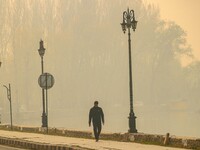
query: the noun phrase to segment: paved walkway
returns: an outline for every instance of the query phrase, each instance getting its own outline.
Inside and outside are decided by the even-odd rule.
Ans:
[[[175,148],[163,147],[161,146],[149,145],[134,143],[126,142],[122,142],[110,141],[100,140],[99,142],[95,142],[95,140],[89,139],[75,138],[58,136],[54,136],[41,134],[29,133],[20,132],[8,131],[0,130],[0,137],[11,138],[15,139],[28,141],[46,144],[57,145],[67,145],[73,147],[80,147],[86,149],[105,150],[134,150],[132,149],[141,150],[180,150],[182,149]]]

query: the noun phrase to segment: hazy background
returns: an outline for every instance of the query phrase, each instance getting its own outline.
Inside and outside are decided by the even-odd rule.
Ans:
[[[49,126],[54,127],[64,127],[69,129],[84,130],[92,130],[88,126],[88,116],[89,110],[93,105],[94,100],[98,100],[105,113],[105,125],[103,129],[104,132],[128,132],[129,99],[128,48],[128,35],[123,33],[120,24],[122,21],[122,12],[128,8],[134,9],[138,25],[136,32],[132,32],[131,36],[132,40],[132,46],[134,97],[134,110],[137,117],[137,128],[139,132],[164,134],[169,131],[172,135],[193,136],[200,137],[199,127],[200,125],[200,75],[199,48],[197,44],[193,47],[193,32],[189,32],[197,29],[196,22],[189,21],[185,14],[189,12],[182,12],[179,16],[185,18],[185,22],[189,22],[194,29],[190,28],[186,29],[172,17],[163,11],[165,4],[154,0],[143,1],[139,0],[25,0],[0,0],[0,61],[2,61],[2,65],[0,69],[0,84],[6,84],[11,83],[12,91],[13,113],[13,122],[18,125],[41,126],[42,101],[41,96],[41,89],[38,84],[38,78],[41,72],[40,57],[38,51],[40,38],[44,40],[44,46],[46,50],[44,57],[44,70],[54,75],[55,79],[55,84],[53,88],[48,91],[49,96]],[[9,123],[9,103],[6,96],[6,90],[2,87],[0,90],[0,110],[2,123]],[[171,15],[172,11],[181,10],[183,1],[177,0],[169,6],[177,5],[176,9],[167,8]],[[190,11],[197,11],[195,5],[186,4]],[[185,34],[188,30],[189,35]]]
[[[190,0],[192,1],[184,0],[146,0],[146,2],[153,4],[158,7],[159,7],[160,11],[160,15],[162,19],[174,21],[184,29],[187,34],[187,40],[191,45],[191,46],[193,49],[194,56],[199,60],[200,58],[200,46],[199,41],[200,27],[199,29],[200,23],[200,16],[199,18],[200,10],[199,8],[200,2],[199,0]],[[192,61],[187,59],[184,59],[183,65],[184,64],[185,65]]]

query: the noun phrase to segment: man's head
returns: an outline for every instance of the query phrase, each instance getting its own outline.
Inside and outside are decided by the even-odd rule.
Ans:
[[[99,106],[98,105],[98,101],[95,101],[94,104],[95,107]]]

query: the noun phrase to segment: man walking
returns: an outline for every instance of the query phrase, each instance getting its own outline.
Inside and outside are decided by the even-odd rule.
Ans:
[[[91,108],[89,114],[89,126],[91,126],[91,119],[93,124],[93,129],[96,141],[97,142],[98,142],[100,133],[101,133],[101,127],[102,129],[101,124],[101,120],[104,125],[104,116],[102,108],[98,107],[98,101],[95,101],[94,103],[94,107]]]

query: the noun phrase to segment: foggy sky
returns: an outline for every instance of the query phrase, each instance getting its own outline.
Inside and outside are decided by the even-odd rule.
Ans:
[[[174,22],[169,22],[162,20],[159,16],[159,10],[152,5],[145,4],[139,0],[108,0],[96,0],[92,1],[88,0],[30,0],[24,1],[0,0],[0,15],[1,19],[0,26],[0,58],[3,63],[0,72],[1,84],[6,84],[11,83],[12,90],[13,110],[13,123],[18,125],[41,126],[42,102],[41,89],[38,84],[38,78],[41,73],[40,57],[38,51],[40,38],[44,40],[44,46],[46,50],[44,57],[44,72],[49,72],[55,77],[55,83],[52,89],[48,90],[49,106],[49,126],[54,127],[63,127],[68,129],[83,130],[92,130],[88,126],[88,113],[95,100],[99,100],[99,105],[103,108],[105,115],[105,125],[102,132],[128,132],[129,98],[128,49],[128,35],[123,33],[120,24],[122,21],[122,14],[128,7],[135,10],[136,20],[138,20],[138,26],[135,32],[131,31],[132,44],[133,76],[134,110],[137,117],[136,122],[138,132],[166,134],[165,133],[169,132],[176,135],[191,136],[200,136],[198,129],[200,122],[199,117],[200,113],[198,87],[199,79],[195,71],[191,73],[188,68],[181,67],[181,58],[186,56],[193,60],[192,54],[194,54],[188,43],[186,34],[182,28]],[[9,104],[6,98],[6,90],[2,87],[0,91],[0,111],[3,123],[9,123]],[[194,65],[193,69],[199,66]]]

